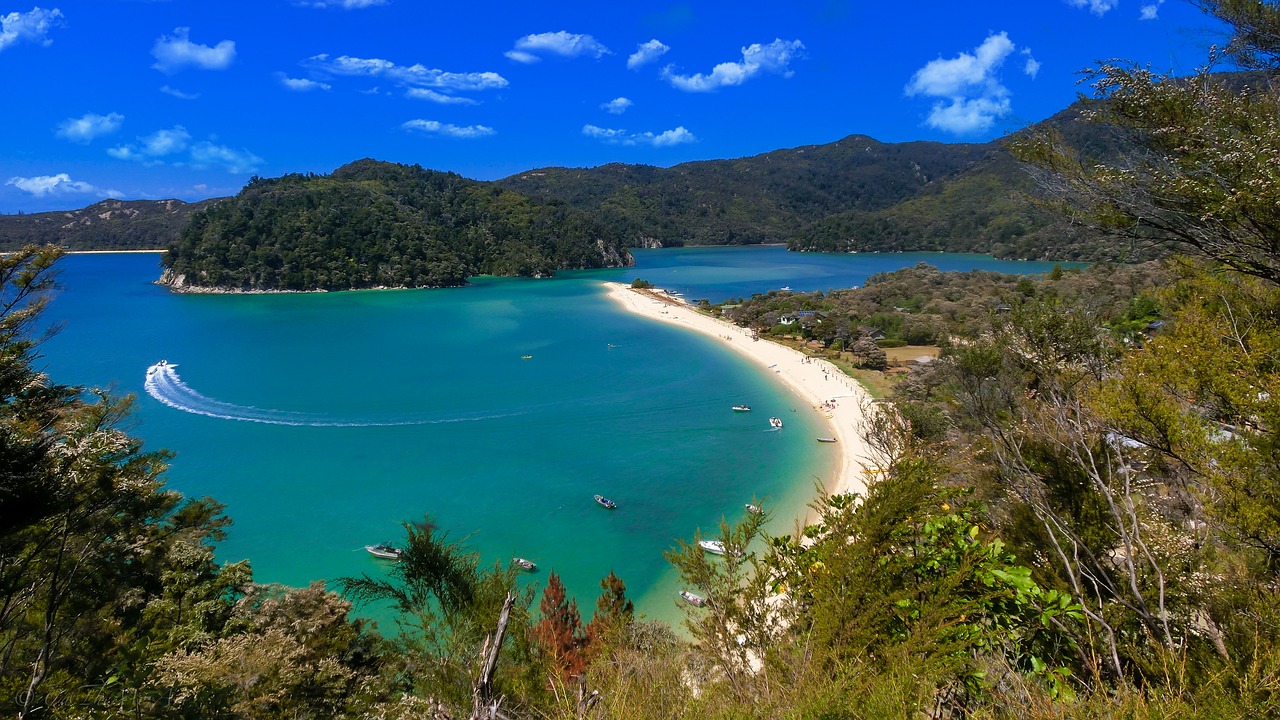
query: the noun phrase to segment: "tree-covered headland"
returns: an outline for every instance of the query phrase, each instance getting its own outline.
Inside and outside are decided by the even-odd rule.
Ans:
[[[632,262],[618,235],[587,214],[557,202],[537,201],[491,184],[467,180],[455,174],[429,171],[419,167],[364,160],[344,166],[330,175],[289,175],[272,179],[254,178],[238,195],[194,213],[178,240],[167,247],[164,282],[178,290],[338,290],[386,287],[443,287],[463,285],[472,275],[547,276],[555,270],[623,266]]]
[[[38,347],[28,337],[58,251],[34,248],[0,259],[0,702],[13,717],[332,718],[1236,718],[1280,715],[1280,230],[1275,223],[1280,95],[1270,84],[1221,85],[1211,73],[1175,81],[1129,65],[1108,62],[1091,74],[1097,96],[1089,117],[1125,138],[1126,155],[1115,165],[1087,162],[1057,135],[1033,139],[1015,148],[1074,219],[1128,242],[1171,244],[1181,252],[1158,266],[1059,271],[1042,278],[950,276],[914,267],[847,294],[765,296],[740,304],[741,320],[762,325],[810,306],[823,325],[847,318],[852,328],[933,338],[942,357],[907,374],[861,428],[877,455],[864,493],[819,498],[818,522],[795,537],[764,537],[761,514],[728,519],[715,531],[729,554],[707,556],[690,537],[667,554],[686,586],[709,601],[687,609],[685,633],[635,615],[622,578],[605,577],[592,620],[550,572],[544,587],[523,587],[507,565],[490,565],[427,521],[405,527],[405,556],[387,574],[298,589],[256,585],[247,563],[218,564],[212,547],[230,526],[214,500],[182,498],[162,486],[165,458],[122,431],[128,400],[57,384],[34,369]],[[1280,4],[1239,0],[1199,1],[1234,30],[1222,57],[1271,77],[1280,52]],[[375,629],[349,616],[352,601],[394,606],[399,626]]]

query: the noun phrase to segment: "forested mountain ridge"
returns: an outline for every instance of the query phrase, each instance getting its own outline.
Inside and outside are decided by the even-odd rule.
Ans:
[[[25,245],[52,245],[70,250],[132,250],[161,248],[177,238],[192,214],[218,200],[207,200],[189,203],[174,199],[125,201],[109,199],[77,210],[24,214],[0,215],[0,251],[13,251]]]
[[[492,184],[469,180],[455,174],[365,159],[340,167],[330,175],[293,174],[273,179],[253,178],[241,193],[195,214],[177,241],[167,247],[163,282],[181,290],[331,290],[385,287],[441,287],[462,285],[472,275],[545,276],[557,270],[630,265],[631,259],[616,233],[581,211],[558,202],[532,199]]]
[[[1038,206],[1036,184],[1001,141],[978,144],[922,142],[883,143],[863,135],[852,135],[834,143],[776,151],[747,158],[690,162],[668,168],[614,164],[588,169],[548,168],[521,173],[496,182],[530,195],[558,199],[592,212],[621,230],[628,244],[642,246],[779,243],[800,251],[933,251],[993,253],[996,257],[1095,260],[1137,260],[1150,258],[1113,245],[1105,235],[1074,224]],[[1120,147],[1104,125],[1081,122],[1079,103],[1011,137],[1051,127],[1091,156],[1114,157]]]
[[[933,142],[883,143],[864,135],[852,135],[833,143],[779,150],[747,158],[690,162],[667,168],[616,163],[594,168],[547,168],[529,171],[496,182],[500,185],[532,196],[557,199],[599,214],[601,219],[618,227],[631,245],[684,245],[747,244],[789,242],[798,227],[827,216],[852,211],[869,212],[891,207],[913,196],[931,184],[956,174],[1000,151],[996,144],[945,144]]]

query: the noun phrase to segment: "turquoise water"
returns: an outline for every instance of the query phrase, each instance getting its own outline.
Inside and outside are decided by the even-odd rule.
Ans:
[[[796,291],[858,285],[870,274],[923,261],[1014,272],[1043,272],[1053,264],[996,262],[978,255],[793,255],[777,247],[638,251],[636,268],[568,273],[551,280],[478,278],[470,288],[289,295],[174,295],[156,285],[158,255],[79,255],[62,260],[59,292],[46,315],[62,329],[42,346],[42,362],[55,381],[104,387],[139,396],[133,430],[150,448],[176,451],[168,476],[170,488],[223,501],[235,523],[218,556],[226,561],[250,558],[258,581],[303,585],[312,581],[384,571],[361,546],[402,536],[401,524],[429,516],[455,539],[464,539],[491,563],[522,555],[539,563],[529,582],[541,582],[554,568],[588,614],[610,569],[623,578],[642,613],[667,619],[676,615],[675,581],[660,553],[723,518],[736,519],[752,496],[769,498],[775,533],[788,531],[812,494],[814,479],[828,474],[834,449],[812,443],[822,426],[771,375],[698,335],[627,314],[603,297],[600,281],[642,278],[714,301],[789,284]],[[178,366],[147,394],[146,369],[163,357]],[[606,512],[591,500],[596,492],[616,500],[620,509]],[[777,414],[788,422],[781,432],[769,431],[766,417]],[[736,414],[729,407],[743,401],[756,411]]]

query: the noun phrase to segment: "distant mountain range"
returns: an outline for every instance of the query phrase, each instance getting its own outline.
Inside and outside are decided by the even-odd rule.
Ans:
[[[116,250],[161,249],[177,239],[193,213],[219,201],[214,199],[191,203],[171,199],[155,201],[147,200],[125,201],[109,199],[78,210],[24,214],[0,215],[0,251],[10,251],[29,244],[54,244],[72,250]]]
[[[493,182],[466,181],[540,205],[563,206],[585,212],[603,233],[629,247],[778,243],[803,251],[938,251],[990,253],[998,257],[1079,260],[1146,259],[1126,256],[1106,238],[1047,212],[1031,201],[1037,191],[1031,179],[1000,141],[977,144],[923,142],[885,143],[854,134],[834,143],[780,150],[742,159],[689,162],[668,168],[639,165],[611,164],[589,169],[547,168],[532,170]],[[74,249],[164,248],[175,242],[194,214],[208,215],[221,202],[245,203],[252,184],[234,198],[188,204],[177,201],[105,201],[79,211],[0,216],[0,249],[11,249],[27,242],[48,242]],[[1074,106],[1043,122],[1060,130],[1075,146],[1106,154],[1114,151],[1104,126],[1078,122],[1079,108]]]

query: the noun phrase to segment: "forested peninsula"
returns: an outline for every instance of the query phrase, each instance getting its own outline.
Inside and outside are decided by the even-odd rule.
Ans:
[[[363,159],[340,168],[329,175],[297,174],[271,179],[254,178],[238,195],[196,212],[165,255],[162,282],[179,291],[305,291],[405,287],[446,287],[463,285],[471,275],[540,277],[558,270],[625,266],[633,263],[618,234],[584,212],[555,201],[536,200],[491,184],[468,180],[456,174]]]

